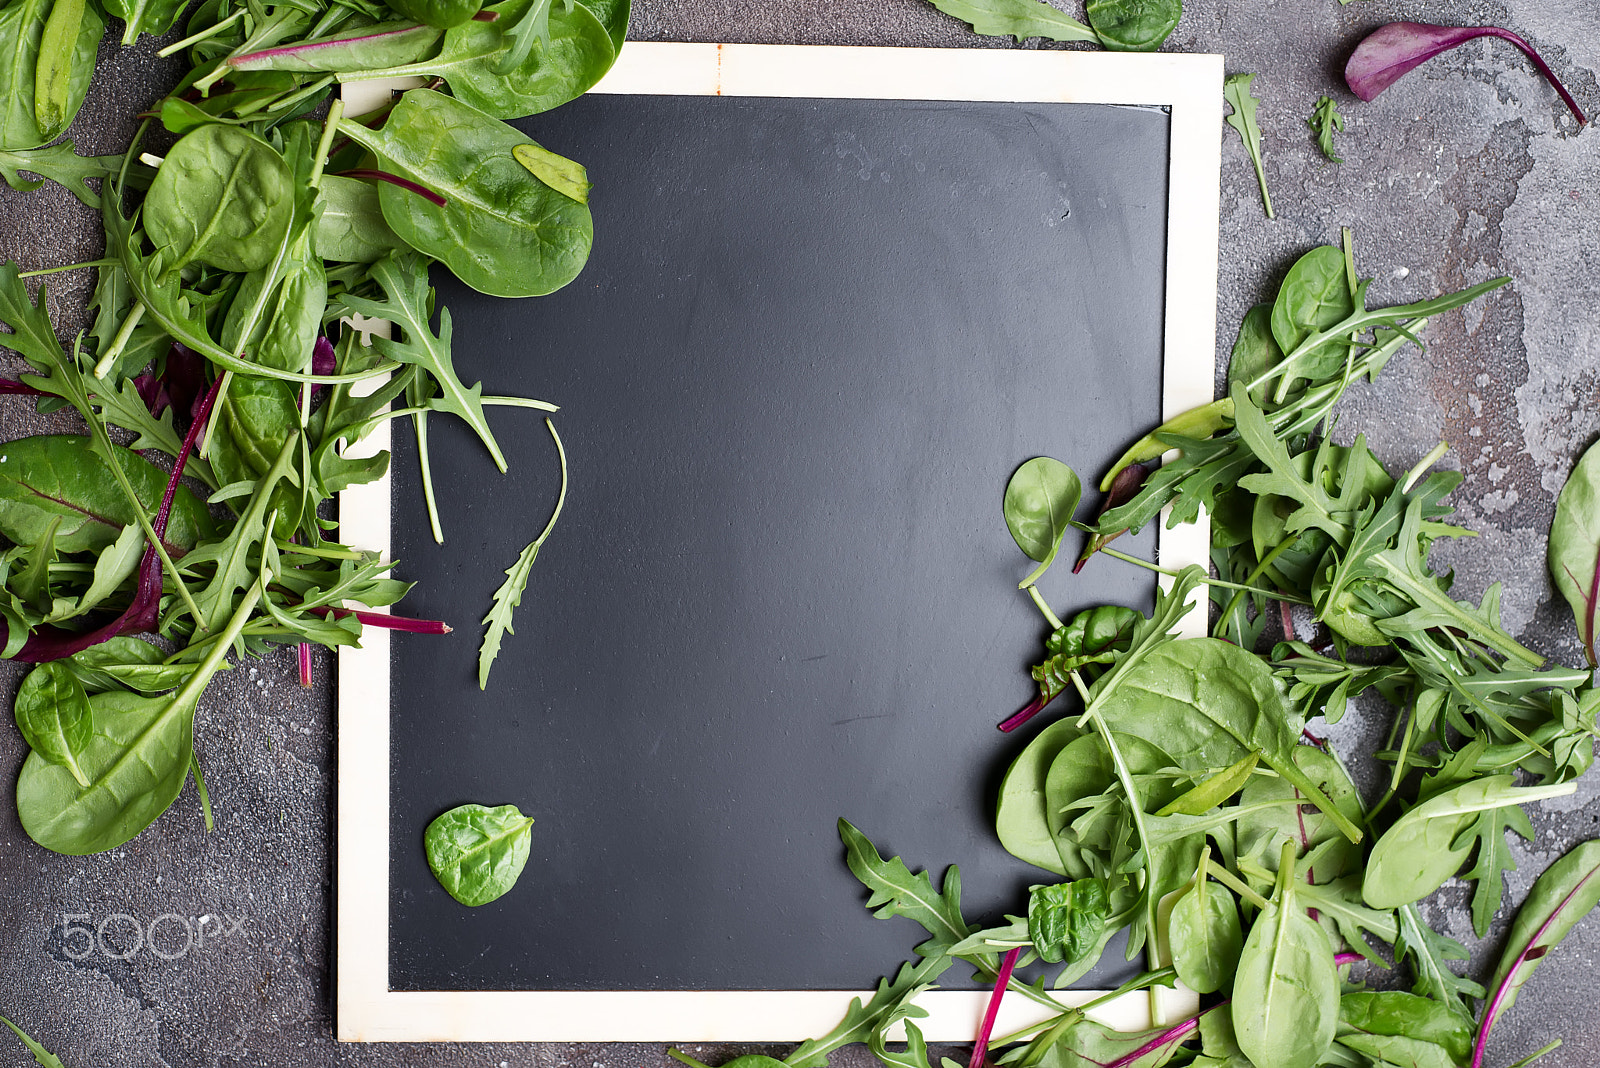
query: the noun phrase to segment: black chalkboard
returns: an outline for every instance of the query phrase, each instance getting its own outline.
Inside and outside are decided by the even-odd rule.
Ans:
[[[491,420],[512,466],[504,478],[461,426],[432,420],[432,465],[447,543],[431,542],[410,431],[396,430],[393,552],[416,587],[405,611],[456,625],[448,639],[398,635],[392,647],[390,987],[397,990],[864,989],[911,954],[921,930],[907,920],[873,920],[843,859],[834,824],[841,815],[915,867],[960,864],[968,911],[997,920],[1041,874],[1002,852],[990,824],[1000,774],[1029,738],[1000,736],[994,724],[1026,702],[1045,625],[1015,584],[1031,567],[1009,539],[999,506],[1011,470],[1038,453],[1066,459],[1091,483],[1132,435],[1160,420],[1169,120],[1164,110],[1118,106],[592,95],[519,126],[590,169],[597,234],[588,268],[563,292],[516,302],[481,297],[439,275],[439,299],[453,314],[456,365],[465,381],[555,402],[572,475],[565,512],[540,557],[486,694],[475,686],[477,625],[504,570],[546,521],[560,480],[550,437],[534,412],[495,408]],[[516,804],[535,818],[531,863],[511,894],[477,910],[456,905],[431,878],[419,842],[435,815],[465,801]],[[1058,612],[1102,602],[1149,604],[1146,574],[1107,560],[1075,578],[1059,566],[1042,585]],[[1122,546],[1149,557],[1152,531]]]

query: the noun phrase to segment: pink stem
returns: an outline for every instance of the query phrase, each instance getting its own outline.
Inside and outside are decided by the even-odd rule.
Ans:
[[[311,689],[314,683],[313,677],[312,646],[307,642],[301,642],[298,646],[299,681],[302,688]]]
[[[364,625],[410,633],[433,634],[442,635],[452,633],[452,628],[442,621],[417,619],[376,612],[319,606],[308,610],[313,614],[324,617],[331,613],[336,619],[353,616]]]
[[[48,396],[53,395],[18,381],[9,379],[0,379],[0,394],[35,396]]]
[[[1023,708],[999,724],[998,729],[1004,733],[1010,733],[1026,723],[1043,709],[1048,702],[1040,695]]]
[[[1497,27],[1481,27],[1483,33],[1509,41],[1526,54],[1540,72],[1555,89],[1574,115],[1580,125],[1585,125],[1588,120],[1579,105],[1566,89],[1560,80],[1533,47],[1525,40],[1513,32]]]
[[[976,1042],[968,1068],[984,1068],[988,1043],[992,1033],[1002,998],[1007,988],[1018,958],[1021,952],[1021,947],[1015,947],[1008,951],[1003,957],[995,986],[990,998],[976,1040]]]
[[[1105,1068],[1127,1068],[1138,1063],[1140,1059],[1168,1045],[1183,1041],[1199,1027],[1200,1015],[1181,1023],[1164,1032],[1144,1045],[1106,1065]],[[1207,1010],[1208,1012],[1220,1008],[1229,1002],[1224,1002]]]
[[[1342,966],[1357,963],[1367,959],[1358,953],[1347,952],[1334,955],[1336,966]]]

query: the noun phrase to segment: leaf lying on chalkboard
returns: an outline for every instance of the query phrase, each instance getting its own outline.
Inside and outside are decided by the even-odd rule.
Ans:
[[[1018,44],[1029,38],[1040,37],[1055,41],[1087,41],[1101,43],[1095,31],[1040,0],[930,0],[939,10],[969,24],[976,33],[994,36],[1013,36]]]
[[[444,889],[460,903],[474,907],[496,900],[512,888],[526,865],[530,849],[532,818],[524,816],[513,804],[492,808],[469,803],[443,813],[430,823],[424,834],[424,846],[430,868]]]
[[[491,609],[481,622],[489,624],[479,651],[479,690],[485,689],[493,663],[498,655],[504,634],[514,634],[512,622],[513,612],[519,605],[533,565],[543,544],[553,530],[564,503],[568,483],[566,458],[560,438],[548,417],[546,424],[556,445],[561,467],[561,488],[555,508],[550,519],[541,534],[524,548],[515,563],[505,571],[507,579],[495,592]]]

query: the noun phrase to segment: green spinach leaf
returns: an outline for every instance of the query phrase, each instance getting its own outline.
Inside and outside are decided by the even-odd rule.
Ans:
[[[197,127],[180,139],[163,161],[144,201],[143,218],[148,233],[159,249],[166,252],[165,269],[173,273],[193,261],[232,272],[251,272],[267,266],[281,253],[293,216],[294,185],[290,168],[276,149],[251,133],[234,126],[213,124]]]
[[[1181,0],[1087,0],[1086,11],[1088,21],[1109,51],[1153,51],[1161,45],[1178,25],[1183,9]]]
[[[1554,519],[1550,530],[1548,556],[1550,573],[1556,587],[1571,607],[1590,667],[1598,664],[1596,649],[1596,622],[1600,617],[1600,443],[1587,449],[1577,463],[1558,496]]]
[[[530,851],[532,817],[526,817],[512,804],[493,808],[469,803],[443,813],[429,824],[424,835],[424,845],[431,870],[447,892],[464,905],[479,906],[496,900],[512,888],[525,867]]]
[[[1018,44],[1029,38],[1039,37],[1055,41],[1086,41],[1099,43],[1099,36],[1089,27],[1071,18],[1058,9],[1040,0],[931,0],[939,10],[969,24],[976,33],[992,36],[1013,36]]]
[[[1071,524],[1072,517],[1081,497],[1081,483],[1071,468],[1052,458],[1042,456],[1031,459],[1020,466],[1008,482],[1003,501],[1003,512],[1010,533],[1023,553],[1040,565],[1021,583],[1022,589],[1033,585],[1053,561]]]
[[[79,763],[79,757],[88,747],[93,731],[93,717],[85,690],[68,668],[59,661],[39,665],[24,678],[15,700],[14,715],[25,742],[45,761],[65,768],[81,787],[86,787],[90,784]]]

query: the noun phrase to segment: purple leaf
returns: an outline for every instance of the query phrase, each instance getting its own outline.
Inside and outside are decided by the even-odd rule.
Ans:
[[[1129,465],[1118,472],[1106,494],[1096,517],[1097,521],[1109,511],[1130,501],[1137,495],[1153,467],[1136,463]],[[1089,540],[1073,567],[1073,574],[1080,573],[1088,560],[1122,533],[1118,531],[1110,534],[1096,535]]]
[[[54,395],[17,381],[9,379],[0,379],[0,394],[36,396],[50,396]]]
[[[318,375],[333,375],[337,368],[337,358],[334,346],[325,336],[319,334],[313,346],[312,365],[312,373]]]
[[[1526,53],[1546,79],[1551,83],[1582,126],[1587,122],[1584,113],[1550,68],[1527,42],[1512,32],[1496,27],[1446,27],[1414,22],[1396,22],[1381,27],[1369,35],[1356,48],[1345,67],[1345,77],[1350,90],[1363,101],[1370,101],[1405,74],[1433,57],[1480,37],[1491,36],[1509,41]]]

